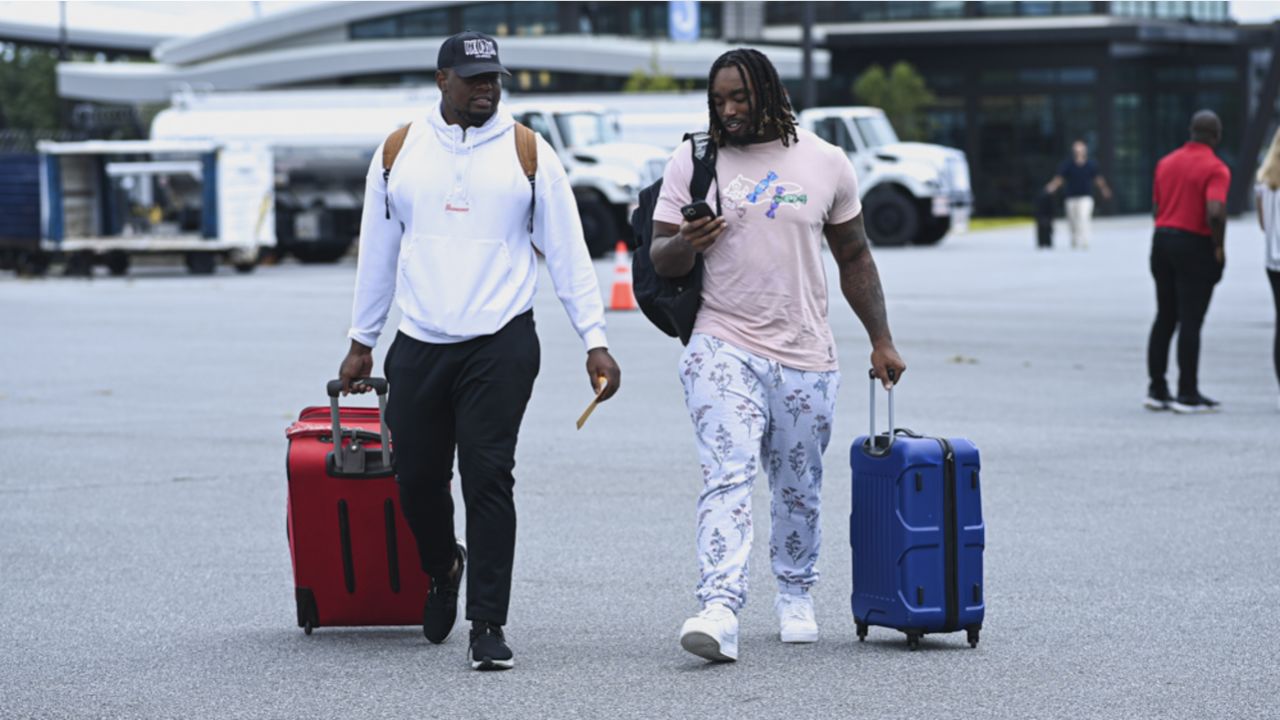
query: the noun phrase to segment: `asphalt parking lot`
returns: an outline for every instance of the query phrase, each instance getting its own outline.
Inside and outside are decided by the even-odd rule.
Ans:
[[[1262,266],[1261,234],[1250,218],[1233,221],[1228,232],[1228,267],[1205,322],[1201,389],[1225,405],[1218,415],[1190,417],[1144,411],[1146,337],[1154,311],[1147,218],[1098,220],[1092,250],[1071,250],[1036,251],[1031,226],[952,237],[935,249],[877,250],[895,338],[909,368],[897,396],[897,423],[925,433],[969,436],[983,450],[988,612],[980,646],[971,651],[961,635],[926,637],[920,652],[908,652],[901,635],[880,629],[859,645],[849,611],[849,442],[866,428],[868,344],[852,312],[837,297],[831,312],[844,372],[824,492],[822,580],[815,593],[823,639],[810,647],[777,642],[766,551],[755,552],[738,664],[711,667],[678,648],[677,629],[695,607],[694,503],[701,479],[675,368],[680,347],[635,313],[609,315],[611,346],[624,372],[621,392],[577,432],[573,423],[590,398],[581,348],[544,275],[535,309],[543,349],[542,370],[521,436],[516,475],[520,526],[509,634],[518,667],[505,674],[470,672],[463,628],[441,647],[428,645],[418,629],[321,629],[308,638],[296,626],[285,526],[284,429],[303,406],[325,404],[323,389],[344,354],[355,266],[280,265],[245,276],[190,277],[176,267],[140,267],[130,278],[0,280],[0,717],[81,718],[632,717],[1274,718],[1280,677],[1280,530],[1280,415],[1270,346],[1275,319]],[[606,294],[613,267],[597,263]],[[755,512],[768,507],[760,481]],[[756,522],[758,549],[769,523]]]

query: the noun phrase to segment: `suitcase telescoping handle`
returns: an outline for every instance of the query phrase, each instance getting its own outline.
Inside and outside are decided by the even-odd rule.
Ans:
[[[883,448],[879,446],[876,431],[876,408],[875,404],[877,380],[875,370],[871,368],[869,372],[870,384],[870,425],[866,450],[871,456],[883,456],[889,453],[895,438],[894,425],[894,394],[892,385],[887,391],[888,401],[888,416],[889,428]],[[894,371],[889,369],[889,378],[892,383],[895,379]]]
[[[391,467],[389,432],[385,421],[388,384],[384,378],[366,378],[355,382],[355,384],[363,385],[374,390],[378,397],[381,444],[381,454],[384,468]],[[327,384],[327,390],[330,400],[332,435],[335,449],[334,456],[340,471],[341,465],[342,448],[341,441],[342,436],[339,415],[340,411],[338,399],[343,387],[342,380],[330,380]]]

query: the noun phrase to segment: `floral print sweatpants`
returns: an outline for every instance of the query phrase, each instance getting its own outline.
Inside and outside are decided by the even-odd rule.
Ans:
[[[702,603],[721,602],[738,611],[747,599],[748,559],[752,542],[751,494],[755,476],[762,470],[768,475],[771,498],[770,558],[780,593],[803,594],[819,580],[816,565],[821,541],[819,521],[821,484],[823,479],[822,456],[828,444],[839,381],[839,371],[819,372],[795,370],[703,334],[694,334],[680,359],[680,374],[700,456],[703,486],[697,505],[697,545],[701,574],[696,596]]]

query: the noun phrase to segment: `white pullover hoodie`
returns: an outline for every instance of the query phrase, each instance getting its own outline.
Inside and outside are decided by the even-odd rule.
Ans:
[[[557,295],[587,349],[607,346],[603,305],[595,271],[585,246],[576,204],[564,168],[552,148],[539,135],[533,232],[529,232],[531,189],[517,158],[512,115],[501,107],[483,126],[468,128],[447,124],[437,105],[425,120],[413,122],[387,181],[383,179],[381,146],[375,153],[367,176],[350,338],[374,348],[396,297],[403,316],[398,330],[419,341],[437,344],[455,343],[493,334],[532,306],[537,284],[537,262],[534,246],[543,252]]]

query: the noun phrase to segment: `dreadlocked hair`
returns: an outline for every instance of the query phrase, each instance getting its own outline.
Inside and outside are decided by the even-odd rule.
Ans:
[[[793,140],[798,142],[795,115],[787,93],[773,64],[764,54],[754,49],[742,48],[726,52],[716,59],[710,70],[708,85],[709,134],[717,146],[725,146],[728,134],[715,108],[712,92],[716,76],[723,69],[732,67],[737,70],[744,84],[751,87],[749,127],[751,137],[758,137],[766,127],[776,127],[783,145],[788,147]]]

